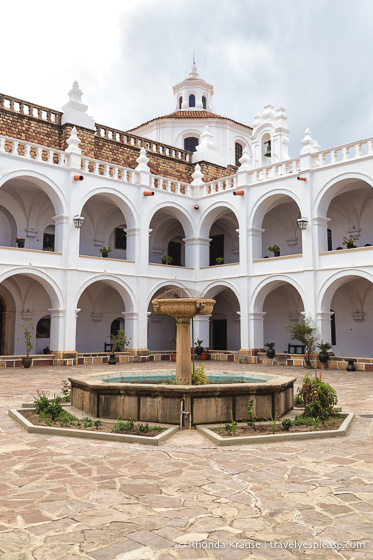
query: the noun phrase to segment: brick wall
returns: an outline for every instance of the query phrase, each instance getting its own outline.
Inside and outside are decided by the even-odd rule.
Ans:
[[[60,150],[66,150],[67,146],[66,142],[70,135],[73,125],[69,124],[61,125],[57,122],[49,122],[44,119],[22,113],[13,107],[26,103],[16,99],[7,97],[14,100],[10,109],[0,105],[0,135],[6,136]],[[77,127],[79,137],[81,141],[80,147],[83,156],[134,169],[137,165],[136,159],[139,157],[140,147],[97,135],[94,131]],[[147,151],[151,173],[164,177],[190,183],[194,169],[194,164],[169,155]],[[236,168],[230,165],[226,168],[206,162],[200,162],[204,182],[216,180],[236,173]],[[53,111],[33,104],[34,108],[39,109],[39,113]],[[59,122],[61,113],[54,112]]]

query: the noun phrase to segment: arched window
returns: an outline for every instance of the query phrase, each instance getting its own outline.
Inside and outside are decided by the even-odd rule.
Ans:
[[[179,98],[179,111],[182,107],[182,103],[183,99],[181,95]]]
[[[195,95],[193,94],[192,93],[189,97],[189,107],[195,107]]]
[[[239,161],[242,156],[243,150],[243,148],[241,144],[237,142],[235,144],[235,164],[236,166],[240,166],[241,165]]]
[[[204,96],[202,96],[202,105],[203,109],[206,109],[206,97]]]
[[[192,152],[196,151],[196,147],[199,143],[199,142],[198,138],[194,137],[189,137],[184,139],[184,149]]]

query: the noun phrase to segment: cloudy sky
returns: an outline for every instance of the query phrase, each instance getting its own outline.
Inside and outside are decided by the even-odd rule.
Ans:
[[[214,86],[213,106],[216,112],[246,124],[252,124],[255,115],[267,101],[286,107],[291,134],[290,155],[297,156],[305,129],[309,127],[322,149],[373,136],[373,2],[369,0],[221,0],[108,0],[66,0],[62,3],[48,0],[20,0],[15,3],[3,2],[1,8],[1,55],[0,92],[56,109],[64,104],[73,81],[77,80],[84,93],[83,100],[89,107],[88,112],[98,123],[127,130],[152,118],[171,112],[174,107],[172,86],[185,78],[189,72],[195,48],[197,67],[201,77]]]

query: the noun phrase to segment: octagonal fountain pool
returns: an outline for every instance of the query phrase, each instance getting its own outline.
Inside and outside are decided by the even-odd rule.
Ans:
[[[255,414],[259,420],[285,414],[293,405],[293,386],[296,378],[263,374],[258,375],[251,372],[236,373],[220,371],[206,371],[209,383],[205,385],[174,385],[175,371],[140,371],[104,373],[82,379],[70,378],[72,405],[95,417],[116,419],[121,416],[144,422],[158,422],[184,425],[229,422],[232,416],[236,419],[246,419],[249,399],[255,397]]]

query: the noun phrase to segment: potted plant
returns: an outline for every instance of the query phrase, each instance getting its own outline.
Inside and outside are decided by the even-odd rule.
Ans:
[[[269,343],[265,343],[264,346],[267,348],[266,353],[268,357],[268,358],[273,359],[275,355],[275,348],[274,350],[275,343],[273,342]]]
[[[281,256],[280,255],[280,249],[278,245],[274,245],[270,247],[268,247],[268,251],[273,252],[275,257]]]
[[[43,354],[49,354],[50,350],[50,349],[47,345],[43,350]]]
[[[356,248],[356,246],[354,244],[354,242],[359,240],[359,237],[357,236],[353,236],[351,233],[348,237],[344,236],[343,239],[343,246],[348,248]]]
[[[217,265],[221,265],[224,264],[224,259],[225,261],[224,257],[219,257],[217,258],[216,259],[216,263]]]
[[[109,253],[113,250],[111,248],[109,245],[107,248],[104,246],[100,247],[99,246],[99,250],[102,256],[102,257],[107,258]]]
[[[311,316],[306,316],[302,321],[298,322],[291,322],[285,326],[285,330],[290,334],[292,340],[297,340],[302,343],[305,347],[306,351],[304,357],[307,367],[313,369],[310,359],[310,354],[315,350],[317,342],[319,338],[319,334],[316,325],[314,321]]]
[[[26,357],[22,357],[22,364],[24,368],[29,368],[32,364],[32,359],[29,355],[31,350],[33,349],[33,345],[31,340],[32,338],[32,331],[34,327],[31,323],[28,327],[24,325],[23,326],[24,335],[24,339],[26,346]]]
[[[176,339],[174,337],[170,337],[172,338],[168,339],[168,342],[173,345],[174,349],[175,349],[175,353],[172,353],[171,356],[171,361],[176,362]]]
[[[18,238],[17,236],[16,241],[16,243],[18,248],[24,248],[25,246],[25,238]]]
[[[166,255],[164,255],[161,259],[162,264],[166,264],[168,265],[172,264],[173,258],[173,257]]]
[[[195,353],[198,357],[199,356],[204,352],[204,347],[202,346],[203,340],[201,340],[197,338],[197,341],[195,343],[196,347],[195,348]]]
[[[324,343],[322,342],[316,345],[319,350],[318,358],[321,363],[324,364],[329,360],[329,356],[328,352],[332,347],[330,343],[328,342]]]
[[[118,330],[116,334],[111,334],[107,336],[111,341],[113,345],[108,362],[111,365],[116,364],[115,352],[120,352],[124,351],[125,347],[129,346],[130,340],[127,336],[124,330]]]

